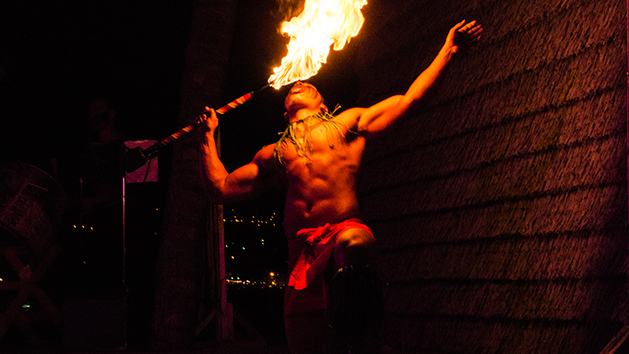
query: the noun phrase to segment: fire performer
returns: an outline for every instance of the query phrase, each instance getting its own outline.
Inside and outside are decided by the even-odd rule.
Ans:
[[[286,289],[284,313],[287,339],[292,353],[323,353],[327,350],[336,353],[357,353],[368,352],[376,347],[372,340],[377,337],[381,308],[380,288],[373,265],[376,257],[376,241],[370,229],[362,222],[356,192],[356,177],[366,142],[376,137],[418,105],[448,66],[449,62],[464,49],[479,40],[483,29],[476,21],[462,21],[450,29],[444,45],[428,68],[419,75],[404,95],[393,96],[367,108],[351,108],[337,115],[330,113],[317,89],[308,83],[297,82],[290,90],[285,100],[284,118],[289,126],[277,143],[263,147],[248,164],[228,173],[218,156],[214,133],[219,123],[215,111],[208,108],[204,117],[206,130],[200,152],[201,171],[209,199],[214,203],[236,203],[245,201],[272,188],[277,188],[285,194],[284,228],[289,245],[289,282]]]

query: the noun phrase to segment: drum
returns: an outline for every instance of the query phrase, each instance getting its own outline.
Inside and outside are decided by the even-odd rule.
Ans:
[[[12,162],[0,165],[0,247],[18,245],[25,246],[32,255],[32,262],[37,263],[53,243],[55,235],[61,225],[64,211],[67,203],[67,198],[62,188],[50,175],[38,168],[21,162]]]

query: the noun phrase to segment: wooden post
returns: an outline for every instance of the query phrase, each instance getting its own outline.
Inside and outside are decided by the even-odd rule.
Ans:
[[[218,320],[218,330],[217,337],[220,341],[233,340],[233,308],[232,304],[227,302],[226,287],[225,251],[224,229],[223,218],[223,206],[219,204],[216,208],[215,219],[217,242],[218,248],[217,252],[218,256],[219,284],[220,308]]]

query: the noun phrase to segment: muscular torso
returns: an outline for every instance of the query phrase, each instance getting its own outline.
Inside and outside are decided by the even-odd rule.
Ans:
[[[286,194],[284,225],[287,236],[294,236],[298,229],[322,226],[326,223],[333,223],[360,216],[358,201],[356,195],[356,178],[365,144],[364,138],[348,130],[346,125],[321,121],[316,119],[297,128],[296,139],[300,139],[303,147],[301,154],[293,142],[287,140],[281,149],[284,168],[278,173],[286,173],[279,180],[283,181],[281,188]]]

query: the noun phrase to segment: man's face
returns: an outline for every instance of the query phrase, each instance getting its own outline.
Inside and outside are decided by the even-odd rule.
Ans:
[[[114,112],[105,99],[99,98],[95,98],[90,102],[89,113],[89,119],[92,129],[96,130],[101,129],[102,125],[107,122],[111,122],[114,116]]]
[[[285,108],[287,112],[295,111],[302,108],[313,108],[318,109],[323,103],[323,98],[316,88],[311,84],[298,81],[290,90],[285,99]]]

